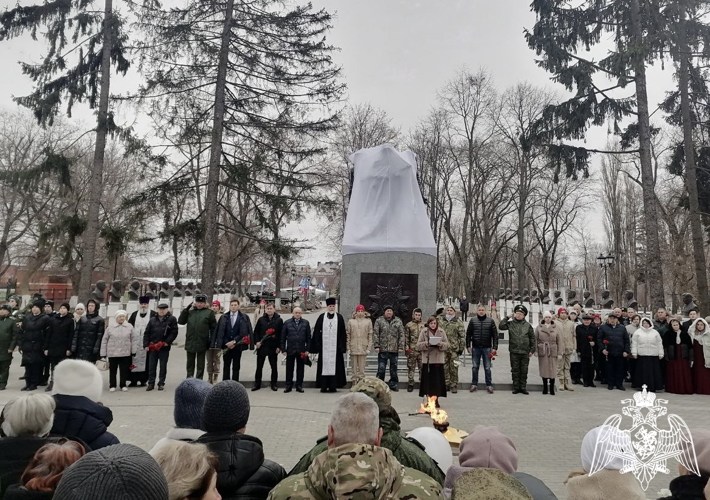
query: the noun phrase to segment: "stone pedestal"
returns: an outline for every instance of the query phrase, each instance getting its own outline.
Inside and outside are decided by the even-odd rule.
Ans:
[[[405,323],[411,319],[412,308],[422,308],[424,319],[436,311],[436,288],[437,274],[436,257],[421,253],[397,252],[351,254],[343,256],[340,290],[340,313],[349,319],[358,304],[362,303],[368,311],[379,306],[392,305],[396,311],[399,305],[404,312],[402,319]]]

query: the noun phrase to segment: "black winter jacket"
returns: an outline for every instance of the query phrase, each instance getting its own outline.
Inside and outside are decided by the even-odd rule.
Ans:
[[[62,436],[72,439],[79,439],[86,443],[92,450],[98,449],[119,443],[119,439],[107,430],[113,419],[111,410],[83,396],[73,396],[58,394],[54,396],[56,406],[51,434],[57,436]]]
[[[624,352],[630,355],[630,339],[626,327],[618,323],[613,328],[610,324],[606,323],[601,326],[599,334],[599,352],[605,349],[608,351],[610,356],[622,356]],[[608,344],[604,344],[604,340],[608,340]]]
[[[278,313],[274,313],[274,315],[270,318],[265,314],[258,319],[253,332],[254,338],[254,343],[262,342],[262,346],[259,350],[259,355],[271,355],[276,353],[276,349],[280,348],[282,331],[284,323],[283,320]],[[265,332],[272,328],[275,330],[275,334],[270,335],[265,339]]]
[[[460,311],[463,312],[468,312],[469,310],[469,302],[466,300],[460,300],[459,305]]]
[[[151,343],[156,344],[162,341],[168,345],[163,346],[161,350],[169,351],[173,342],[175,341],[178,335],[178,329],[177,318],[169,312],[162,318],[158,315],[152,316],[144,331],[142,340],[143,348],[147,348]]]
[[[670,328],[666,333],[662,335],[662,338],[666,360],[675,360],[676,333]],[[686,330],[681,329],[681,333],[680,337],[681,341],[681,355],[682,359],[689,359],[693,346],[693,342]]]
[[[16,483],[9,487],[2,498],[5,500],[52,500],[54,495],[53,491],[48,492],[34,491],[28,490],[18,483]]]
[[[582,357],[591,358],[596,350],[598,349],[598,328],[593,324],[587,326],[583,325],[577,325],[575,331],[576,335],[577,351]],[[590,346],[590,342],[594,342],[594,347]],[[592,339],[588,339],[591,335]]]
[[[704,493],[704,489],[710,478],[706,473],[699,476],[692,474],[677,477],[669,483],[669,489],[672,495],[659,500],[706,500]]]
[[[18,337],[18,345],[22,352],[22,361],[25,365],[29,364],[42,363],[44,360],[44,349],[45,343],[48,339],[52,324],[52,319],[42,312],[36,316],[30,313],[23,318],[21,331]]]
[[[286,471],[278,464],[264,458],[263,445],[258,438],[242,434],[225,432],[227,433],[207,433],[200,437],[196,442],[204,444],[218,457],[219,463],[217,478],[217,489],[224,500],[261,500],[266,499],[270,491],[282,480],[286,477]]]
[[[481,317],[476,314],[469,322],[466,333],[466,348],[491,348],[494,350],[498,350],[498,332],[494,321],[488,315]]]
[[[281,338],[281,351],[285,352],[289,355],[294,355],[303,352],[307,352],[309,348],[311,340],[311,328],[309,322],[302,318],[297,327],[293,318],[284,321]]]
[[[45,348],[48,352],[49,358],[61,358],[66,357],[66,352],[71,351],[74,334],[75,326],[73,315],[67,314],[62,317],[58,315],[53,318],[51,331],[46,343]]]
[[[235,326],[238,330],[232,338],[231,312],[227,311],[220,318],[210,336],[210,340],[209,347],[215,349],[224,349],[227,342],[234,340],[238,342],[244,337],[248,337],[251,343],[253,340],[253,332],[251,322],[248,316],[242,312],[238,312],[238,324],[235,323]],[[239,344],[233,348],[244,351],[249,348],[253,349],[253,343],[248,344]]]
[[[105,328],[104,318],[95,313],[94,314],[82,316],[76,324],[74,336],[71,349],[75,356],[79,359],[95,362],[98,357]]]

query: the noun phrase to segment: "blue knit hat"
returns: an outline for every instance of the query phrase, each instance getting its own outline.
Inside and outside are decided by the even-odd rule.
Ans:
[[[207,382],[200,379],[192,378],[188,378],[180,383],[175,391],[174,408],[174,420],[177,427],[179,428],[202,429],[201,422],[202,408],[207,395],[212,386]]]

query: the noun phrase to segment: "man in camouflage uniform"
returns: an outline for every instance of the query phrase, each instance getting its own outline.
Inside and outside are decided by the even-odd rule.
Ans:
[[[305,472],[286,478],[269,493],[268,500],[303,500],[317,498],[334,498],[347,500],[380,498],[417,500],[424,499],[444,499],[442,486],[422,472],[401,465],[390,450],[381,447],[382,431],[377,425],[378,405],[364,394],[350,393],[336,400],[328,430],[328,449],[316,457]]]
[[[503,318],[499,324],[498,329],[502,331],[509,330],[509,346],[513,387],[513,394],[529,394],[526,388],[529,360],[533,355],[536,348],[536,344],[534,331],[530,323],[525,320],[528,312],[526,307],[522,305],[515,306],[513,315]]]
[[[378,359],[377,378],[384,380],[388,361],[390,366],[390,379],[388,384],[391,390],[398,392],[398,353],[405,350],[406,345],[404,327],[401,320],[394,315],[394,309],[390,306],[385,306],[384,311],[384,315],[377,318],[374,327],[374,348],[378,355]]]
[[[423,473],[437,481],[440,485],[444,484],[445,476],[434,460],[426,454],[423,446],[414,439],[403,437],[400,431],[400,419],[395,409],[391,406],[392,396],[388,385],[383,381],[375,377],[369,376],[362,379],[351,388],[351,392],[363,393],[373,399],[379,408],[379,423],[383,433],[380,446],[391,451],[393,455],[403,466],[411,468]],[[290,476],[305,473],[309,467],[320,454],[328,450],[327,436],[323,436],[309,452],[304,455],[290,472]]]
[[[426,328],[422,320],[422,310],[418,308],[413,310],[413,320],[408,323],[405,327],[406,331],[406,346],[408,377],[408,386],[407,391],[412,392],[414,388],[414,374],[416,368],[419,372],[421,380],[422,356],[422,352],[417,349],[417,344],[420,333]]]
[[[448,346],[445,356],[445,378],[447,388],[457,394],[458,386],[458,360],[465,347],[465,332],[463,322],[458,318],[454,309],[452,306],[447,306],[443,314],[439,319],[439,326],[445,331],[448,341]]]

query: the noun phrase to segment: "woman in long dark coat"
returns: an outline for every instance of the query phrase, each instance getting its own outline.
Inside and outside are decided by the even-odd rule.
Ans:
[[[666,392],[678,394],[693,394],[693,386],[690,362],[692,351],[692,340],[678,319],[672,319],[669,323],[669,329],[663,336],[663,341],[666,363],[666,383],[665,388]]]
[[[329,310],[318,317],[314,327],[309,350],[310,353],[318,353],[317,371],[316,380],[316,387],[320,388],[322,392],[336,392],[338,388],[345,387],[347,382],[344,359],[344,355],[347,351],[347,336],[345,322],[341,314],[335,312],[335,300],[329,298],[326,302]],[[323,369],[326,358],[332,353],[324,352],[324,348],[328,348],[324,344],[324,328],[337,330],[334,332],[326,333],[327,335],[335,333],[336,339],[335,352],[331,354],[335,355],[335,371],[334,375],[322,375]]]

